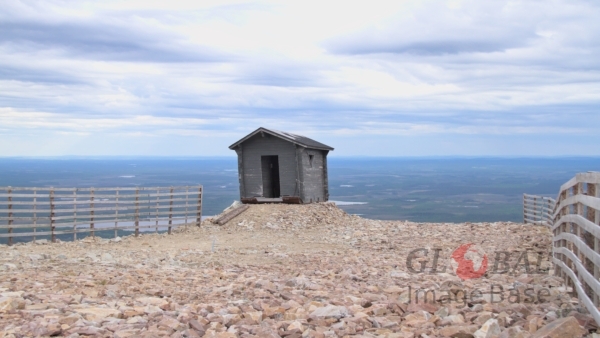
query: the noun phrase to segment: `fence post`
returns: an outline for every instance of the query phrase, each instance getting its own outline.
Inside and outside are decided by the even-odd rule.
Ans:
[[[563,233],[565,232],[572,233],[572,223],[568,222],[563,222]],[[573,267],[570,260],[566,259],[566,255],[562,255],[561,260],[573,271]],[[566,287],[571,287],[570,282],[571,280],[567,273],[564,273],[563,275]],[[572,214],[572,205],[565,205],[565,215],[569,215]],[[563,244],[563,248],[566,248],[567,250],[571,250],[569,242],[566,240],[562,240]],[[574,195],[572,187],[567,190],[567,198]]]
[[[158,233],[159,213],[160,194],[160,189],[157,189],[156,203],[156,207],[155,224],[155,233],[159,234]]]
[[[188,222],[188,206],[189,192],[189,188],[190,187],[186,186],[186,193],[185,195],[186,199],[185,210],[185,225],[184,225],[187,230]]]
[[[537,202],[537,196],[533,196],[533,220],[534,224],[537,223],[538,216],[537,215],[537,211],[538,207]]]
[[[583,233],[583,240],[586,245],[590,248],[595,248],[595,242],[593,233],[589,232],[585,229],[582,229]],[[590,274],[595,276],[595,265],[592,259],[587,257],[582,254],[584,258],[583,263],[585,268]],[[595,209],[589,206],[585,206],[584,218],[591,222],[595,222]],[[587,190],[585,195],[595,197],[596,191],[595,193],[596,184],[586,183]],[[596,304],[596,295],[591,286],[586,284],[587,288],[586,289],[587,294],[594,304]]]
[[[199,188],[197,204],[197,212],[196,225],[199,226],[201,225],[202,204],[202,187],[200,186]]]
[[[12,235],[13,231],[12,227],[13,223],[12,200],[12,189],[10,186],[8,189],[8,233]],[[9,238],[8,236],[8,245],[12,245],[13,243],[13,239],[11,235]]]
[[[577,246],[573,246],[573,250],[576,255],[579,259],[585,269],[586,266],[586,259],[581,250]],[[585,231],[579,224],[573,223],[575,227],[575,233],[577,237],[585,243],[584,233]],[[583,273],[577,269],[577,274],[578,280],[582,282],[583,289],[587,295],[590,291],[589,287],[582,277]],[[576,208],[576,212],[578,216],[583,216],[583,210],[582,203],[577,203]],[[582,190],[580,190],[578,194],[582,194]]]
[[[139,188],[136,188],[135,207],[135,236],[138,237],[139,235]]]
[[[588,212],[587,216],[589,221],[595,224],[600,224],[600,211],[588,206]],[[588,195],[594,197],[600,197],[599,184],[588,184]],[[595,252],[600,252],[600,243],[597,237],[592,235],[592,239],[594,242],[592,246]],[[592,262],[594,270],[593,273],[596,280],[600,279],[600,270],[596,264]],[[600,305],[600,297],[593,291],[594,297],[593,296],[594,307]]]
[[[118,236],[118,219],[119,201],[119,189],[117,186],[116,190],[115,205],[115,238],[119,237]]]
[[[95,237],[95,233],[94,228],[95,228],[94,219],[94,188],[92,188],[90,192],[91,197],[90,210],[90,233],[92,237]]]
[[[37,190],[34,190],[33,195],[34,193],[33,202],[33,222],[34,228],[33,227],[34,234],[33,239],[34,245],[36,242],[37,222]]]
[[[557,229],[557,233],[554,234],[556,236],[567,231],[567,223],[562,223]],[[569,206],[565,205],[560,211],[559,219],[562,217],[567,215],[569,211]],[[560,268],[558,270],[561,277],[563,278],[565,285],[567,285],[567,281],[568,277],[566,273]],[[568,198],[568,190],[564,190],[560,196],[560,202]],[[566,248],[566,240],[563,239],[559,241],[560,248]],[[564,262],[566,257],[562,254],[559,254],[557,258],[558,259]]]
[[[51,188],[50,193],[50,217],[51,237],[51,242],[55,242],[56,241],[55,234],[55,207],[54,203],[55,193],[54,188]]]
[[[542,218],[545,224],[549,226],[549,224],[548,222],[550,214],[548,210],[550,209],[550,198],[548,197],[544,197],[543,205],[542,210]]]
[[[557,212],[556,217],[553,218],[553,223],[557,223],[560,218],[562,217],[563,213],[562,209],[557,209],[556,212]],[[555,275],[562,278],[562,274],[561,270],[563,270],[557,266],[557,265],[553,263],[555,270]],[[555,237],[559,235],[562,228],[562,225],[553,229],[553,237]],[[558,196],[556,202],[557,206],[559,205],[562,200],[562,195],[563,197],[562,191]],[[562,240],[558,240],[560,241],[557,241],[555,246],[558,250],[558,248],[562,247]],[[552,257],[557,259],[559,258],[559,254],[552,252]]]
[[[600,211],[593,208],[594,212],[594,222],[596,225],[600,225]],[[594,252],[600,252],[600,240],[594,235]],[[600,268],[594,263],[594,276],[596,280],[600,280]],[[598,198],[600,195],[600,184],[594,184],[594,192],[593,196]],[[594,296],[594,303],[597,308],[600,304],[600,296],[596,294]]]
[[[168,234],[171,234],[172,232],[172,221],[173,203],[173,197],[174,199],[173,192],[174,191],[173,187],[170,187],[170,203],[169,214],[169,218],[168,225],[169,223],[168,230]]]
[[[77,189],[76,187],[73,191],[73,203],[74,211],[73,230],[73,240],[76,241],[77,237]]]
[[[527,224],[526,213],[527,208],[526,207],[526,203],[527,199],[526,194],[523,194],[523,223],[526,224]]]
[[[579,239],[580,237],[577,223],[570,222],[570,229],[571,233],[576,235]],[[582,280],[580,271],[576,268],[575,263],[569,260],[571,270],[573,270],[578,280]],[[569,249],[576,257],[580,259],[579,253],[575,245],[570,241],[568,243]],[[572,189],[573,196],[580,195],[581,191],[581,183],[576,183]],[[572,209],[571,214],[579,215],[579,203],[575,203]],[[572,286],[574,292],[575,292],[574,287],[574,282]],[[572,282],[571,278],[568,280]]]

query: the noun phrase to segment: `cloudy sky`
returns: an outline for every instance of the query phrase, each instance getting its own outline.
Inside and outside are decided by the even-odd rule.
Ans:
[[[404,1],[161,1],[3,0],[0,9],[0,156],[115,155],[234,156],[227,146],[260,126],[307,135],[336,148],[332,155],[419,156],[482,155],[519,156],[528,155],[600,155],[600,1],[591,0],[498,1],[494,0]]]

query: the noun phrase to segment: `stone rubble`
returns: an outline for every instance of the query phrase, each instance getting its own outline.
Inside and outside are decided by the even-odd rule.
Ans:
[[[505,222],[487,223],[422,223],[370,220],[347,214],[330,202],[307,205],[255,205],[223,226],[216,226],[206,219],[200,227],[181,227],[171,235],[145,233],[139,237],[129,236],[114,239],[88,238],[72,242],[50,243],[46,240],[11,246],[0,245],[0,337],[64,336],[69,337],[384,337],[392,338],[439,337],[481,338],[520,337],[597,337],[595,322],[567,291],[562,280],[554,276],[550,262],[551,233],[544,227]],[[482,278],[462,280],[453,272],[449,260],[453,250],[465,243],[478,244],[490,257],[490,266],[496,252],[529,252],[525,255],[538,271],[527,271],[516,263],[524,258],[516,253],[507,259],[511,273],[493,273],[491,266]],[[416,256],[410,267],[406,259],[412,250],[424,248],[430,254]],[[431,272],[433,252],[440,253],[437,271]],[[527,290],[544,297],[528,301]],[[475,290],[481,297],[463,299],[465,293],[471,296]]]

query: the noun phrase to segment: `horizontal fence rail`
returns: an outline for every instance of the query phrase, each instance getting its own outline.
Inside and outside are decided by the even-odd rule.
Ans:
[[[580,173],[562,186],[552,213],[553,249],[553,262],[555,266],[555,273],[564,278],[565,284],[571,287],[577,294],[582,304],[584,304],[597,323],[600,324],[600,313],[598,309],[600,302],[600,216],[600,172]]]
[[[533,224],[544,225],[550,227],[553,223],[553,212],[556,202],[553,198],[527,194],[523,194],[523,219],[525,224]]]
[[[137,237],[143,230],[167,231],[171,233],[173,227],[193,223],[201,225],[203,186],[181,186],[176,187],[83,188],[44,188],[22,187],[0,187],[0,240],[7,239],[6,243],[12,245],[15,238],[35,241],[37,238],[49,236],[50,241],[55,242],[58,236],[72,234],[75,241],[78,234],[87,234],[94,237],[97,232],[113,231],[116,238],[119,231],[133,231]]]

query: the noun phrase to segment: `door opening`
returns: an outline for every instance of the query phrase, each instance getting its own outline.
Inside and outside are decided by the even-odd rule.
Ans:
[[[277,198],[281,197],[280,190],[280,184],[279,169],[278,156],[261,156],[262,177],[263,187],[263,197],[270,198]]]

